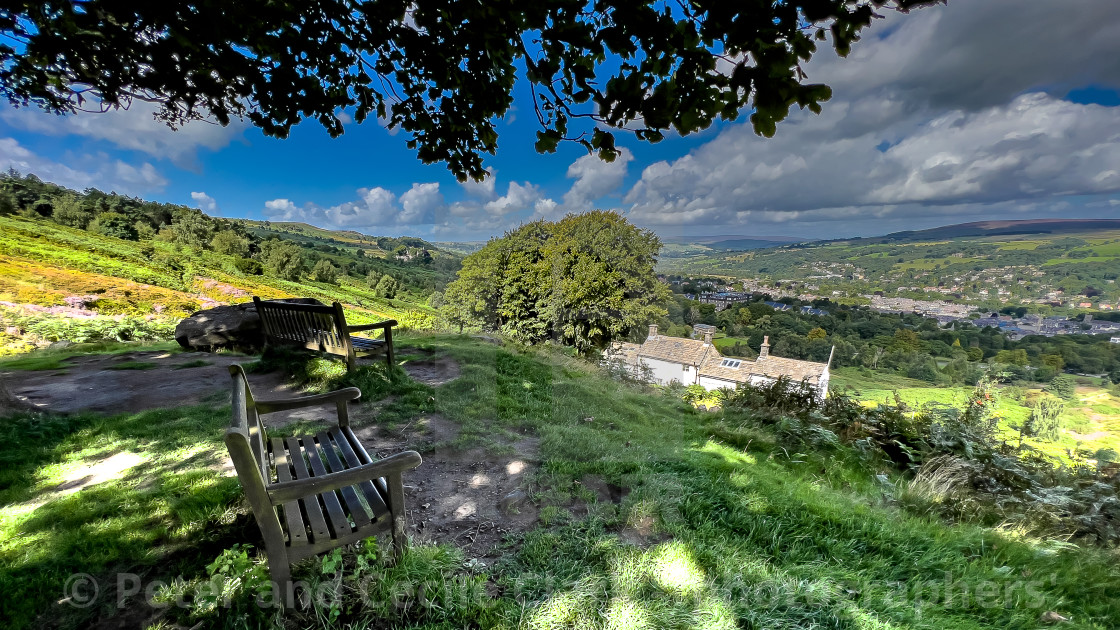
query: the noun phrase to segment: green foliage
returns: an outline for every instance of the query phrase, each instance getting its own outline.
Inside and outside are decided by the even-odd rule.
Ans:
[[[123,4],[94,0],[79,7],[62,2],[48,12],[19,7],[0,26],[4,39],[21,45],[0,47],[0,90],[14,105],[36,104],[52,112],[73,112],[95,96],[103,107],[125,106],[134,93],[159,104],[159,119],[178,125],[211,114],[221,125],[243,116],[271,136],[284,137],[303,119],[318,120],[332,137],[344,133],[339,111],[352,111],[356,122],[379,118],[412,134],[409,144],[422,162],[444,162],[459,179],[487,177],[481,155],[497,150],[498,121],[510,108],[517,79],[528,82],[540,114],[536,150],[550,153],[566,137],[609,162],[621,156],[613,130],[633,127],[636,139],[657,143],[670,130],[683,135],[709,128],[717,119],[733,120],[748,109],[755,133],[769,137],[794,104],[818,113],[832,94],[828,86],[802,81],[801,66],[815,54],[818,41],[827,41],[843,56],[882,5],[909,7],[933,0],[873,0],[857,4],[842,0],[761,5],[750,12],[705,10],[699,6],[668,12],[658,2],[604,3],[593,12],[546,4],[531,6],[420,2],[402,19],[404,8],[333,0],[316,5],[319,28],[306,29],[304,5],[258,0],[196,8],[188,14],[164,13],[143,3]],[[464,23],[503,26],[481,37],[460,29]],[[731,70],[716,64],[721,54],[736,58]],[[226,24],[227,29],[199,30],[198,24]],[[157,39],[144,36],[150,30],[161,33]]]
[[[400,284],[395,278],[389,275],[382,275],[374,288],[375,294],[386,299],[391,299],[395,298],[400,288]]]
[[[326,259],[321,259],[313,267],[309,275],[310,279],[314,281],[330,284],[334,284],[338,282],[339,270]]]
[[[1076,390],[1077,384],[1076,379],[1071,375],[1063,374],[1053,378],[1047,386],[1045,390],[1064,400],[1073,400],[1076,396]]]
[[[233,262],[234,267],[240,272],[247,275],[261,275],[264,271],[264,266],[257,260],[246,258],[235,258]]]
[[[1023,422],[1022,434],[1031,437],[1039,437],[1049,440],[1054,440],[1058,438],[1061,427],[1061,418],[1065,408],[1065,404],[1062,400],[1052,396],[1043,396],[1032,405],[1030,415],[1027,420]]]
[[[617,213],[598,211],[580,215],[569,215],[558,222],[537,221],[510,232],[467,257],[456,281],[448,286],[444,301],[462,310],[455,314],[488,330],[499,331],[520,342],[535,343],[549,339],[576,347],[581,353],[608,346],[612,339],[657,320],[666,313],[660,305],[669,296],[666,287],[657,280],[652,268],[662,243],[652,232],[636,228]]]
[[[249,241],[232,230],[221,230],[214,234],[210,242],[211,249],[217,253],[244,258],[249,255]]]
[[[119,341],[158,341],[172,338],[178,318],[147,319],[133,316],[115,317],[101,316],[89,318],[74,318],[38,313],[26,314],[0,309],[0,323],[6,326],[13,326],[39,338],[50,341],[66,340],[77,343],[93,342],[106,340]]]
[[[298,280],[303,272],[303,260],[301,249],[295,244],[288,241],[274,240],[263,241],[261,248],[261,258],[266,271],[271,275],[285,280],[294,281]]]
[[[201,249],[208,247],[215,231],[213,224],[204,213],[198,210],[186,208],[177,209],[171,225],[171,230],[174,242],[184,245]]]
[[[102,235],[125,240],[138,240],[138,234],[133,220],[127,215],[114,212],[106,212],[98,215],[88,226],[89,231]]]
[[[93,212],[88,208],[84,207],[79,200],[75,197],[67,195],[67,196],[57,199],[55,203],[55,211],[52,216],[53,220],[60,224],[81,229],[86,229],[95,216]]]

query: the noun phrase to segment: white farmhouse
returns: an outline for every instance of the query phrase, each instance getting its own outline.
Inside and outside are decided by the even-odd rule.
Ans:
[[[735,387],[741,383],[759,385],[772,382],[783,376],[796,383],[805,381],[815,388],[821,398],[826,394],[829,380],[829,364],[777,357],[769,354],[768,336],[764,338],[758,358],[754,360],[724,357],[713,344],[711,331],[706,331],[700,340],[660,336],[656,325],[650,325],[648,338],[642,344],[626,343],[614,343],[607,354],[607,360],[621,360],[635,371],[647,371],[651,382],[664,385],[675,381],[685,385],[699,384],[709,390]]]

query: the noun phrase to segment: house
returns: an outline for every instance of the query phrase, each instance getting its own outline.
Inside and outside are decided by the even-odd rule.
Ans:
[[[698,384],[709,390],[735,387],[741,383],[756,385],[770,383],[784,376],[795,382],[808,382],[822,399],[827,392],[829,377],[829,363],[821,363],[777,357],[769,354],[768,337],[764,337],[757,360],[750,360],[723,356],[712,342],[712,332],[705,331],[701,340],[672,337],[659,335],[657,325],[650,325],[648,338],[641,344],[617,343],[612,345],[607,354],[607,360],[622,361],[636,373],[645,372],[652,382],[663,385],[676,382],[686,385]]]

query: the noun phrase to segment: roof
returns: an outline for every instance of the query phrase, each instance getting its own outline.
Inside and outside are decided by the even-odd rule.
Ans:
[[[784,375],[797,382],[807,379],[811,381],[819,380],[828,364],[778,357],[771,355],[764,358],[751,362],[751,373],[772,378],[777,378]]]
[[[724,357],[714,346],[698,340],[659,335],[647,338],[643,344],[621,342],[612,344],[608,352],[610,358],[624,360],[627,364],[638,365],[642,359],[654,359],[686,365],[696,365],[700,376],[745,384],[753,376],[757,376],[775,379],[785,376],[795,382],[807,380],[816,385],[827,368],[827,364],[779,357],[770,355],[753,361],[736,357]],[[740,362],[737,368],[721,365],[725,358]]]
[[[671,337],[659,335],[655,337],[650,337],[638,348],[637,357],[680,363],[687,365],[700,365],[706,356],[711,350],[718,354],[713,345],[707,344],[700,340]]]
[[[828,364],[778,357],[770,355],[752,361],[743,359],[738,368],[721,365],[724,358],[717,351],[708,357],[700,367],[699,376],[738,382],[748,382],[752,375],[775,379],[785,376],[796,383],[806,379],[814,384],[818,383]]]
[[[629,364],[637,364],[637,357],[639,345],[627,342],[615,342],[608,348],[607,355],[607,359],[619,359]]]

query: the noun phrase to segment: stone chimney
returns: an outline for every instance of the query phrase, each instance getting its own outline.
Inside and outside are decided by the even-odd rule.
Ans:
[[[658,324],[649,324],[649,334],[647,340],[652,339],[656,339],[658,336]]]
[[[761,345],[759,354],[757,359],[763,359],[768,357],[769,351],[770,346],[768,340],[768,336],[764,336],[764,339]]]
[[[713,331],[709,330],[705,330],[703,334],[703,341],[704,345],[711,345],[713,335]]]

